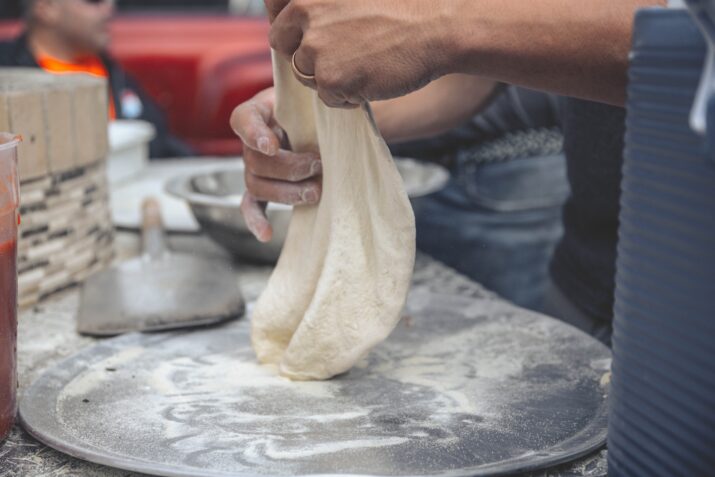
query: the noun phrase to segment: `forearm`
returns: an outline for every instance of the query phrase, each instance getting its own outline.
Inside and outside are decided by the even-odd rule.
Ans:
[[[391,100],[374,102],[372,106],[377,125],[386,141],[393,143],[435,136],[459,125],[470,118],[489,101],[496,89],[497,82],[472,75],[457,75],[446,75],[434,81],[422,89],[402,97]]]
[[[625,103],[628,61],[634,12],[639,8],[666,4],[666,0],[459,0],[452,4],[447,15],[449,22],[445,27],[444,37],[448,39],[447,44],[437,47],[459,53],[450,57],[446,73],[466,73],[477,74],[504,82],[565,95],[620,105]]]

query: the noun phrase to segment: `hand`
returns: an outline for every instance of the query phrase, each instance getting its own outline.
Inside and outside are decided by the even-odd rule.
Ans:
[[[455,58],[450,58],[450,15],[459,15],[459,0],[266,0],[269,15],[274,18],[270,36],[271,44],[276,51],[290,59],[294,53],[296,66],[303,74],[316,76],[314,82],[303,80],[304,85],[316,88],[320,98],[330,107],[350,107],[366,101],[394,98],[418,89],[440,76],[448,73]]]
[[[276,202],[291,205],[314,204],[319,201],[321,193],[321,180],[322,164],[318,155],[311,153],[294,153],[281,147],[281,141],[285,134],[276,121],[274,115],[275,94],[272,87],[258,94],[250,100],[238,106],[232,113],[231,126],[244,143],[245,179],[247,190],[242,199],[241,211],[249,229],[262,242],[270,241],[272,237],[272,230],[265,213],[266,202]]]

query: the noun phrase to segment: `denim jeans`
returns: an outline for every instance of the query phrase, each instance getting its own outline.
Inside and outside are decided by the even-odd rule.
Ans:
[[[581,330],[597,339],[607,346],[611,348],[612,327],[612,323],[600,320],[589,316],[578,308],[563,292],[557,285],[551,282],[548,287],[545,298],[543,307],[541,311],[545,314],[554,317],[575,327]]]
[[[453,168],[449,183],[442,191],[413,201],[417,223],[417,245],[419,249],[450,266],[518,305],[537,310],[541,308],[548,285],[548,265],[554,248],[562,234],[561,209],[569,191],[564,155],[551,155],[479,164],[468,161],[458,161]]]

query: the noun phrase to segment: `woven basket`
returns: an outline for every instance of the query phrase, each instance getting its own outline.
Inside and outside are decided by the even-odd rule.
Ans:
[[[22,224],[19,235],[18,254],[19,308],[31,306],[56,293],[78,284],[91,274],[102,269],[112,260],[113,234],[109,206],[106,161],[108,153],[107,126],[107,87],[105,81],[82,75],[49,75],[38,70],[18,69],[0,69],[0,131],[10,131],[22,135],[23,141],[19,149],[19,164]]]

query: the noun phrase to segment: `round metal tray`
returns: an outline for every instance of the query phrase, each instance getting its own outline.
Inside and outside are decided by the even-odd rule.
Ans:
[[[248,320],[196,331],[159,334],[133,334],[109,340],[77,354],[46,373],[26,391],[21,403],[21,422],[39,441],[76,457],[128,470],[165,476],[220,476],[352,474],[370,476],[487,476],[545,468],[578,458],[602,446],[606,436],[609,351],[598,342],[561,322],[489,299],[470,299],[416,290],[410,296],[404,317],[393,334],[350,372],[328,382],[295,383],[276,376],[273,369],[256,365],[249,339]]]

